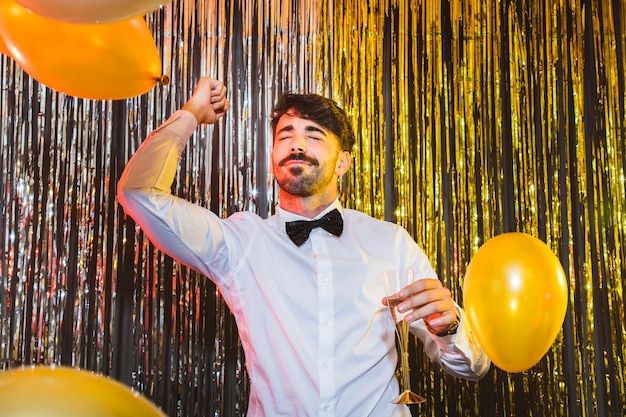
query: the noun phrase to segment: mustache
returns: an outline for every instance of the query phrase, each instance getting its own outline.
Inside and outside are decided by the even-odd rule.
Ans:
[[[283,165],[289,161],[295,160],[294,161],[300,160],[298,161],[304,161],[312,165],[316,166],[319,164],[317,160],[310,157],[309,157],[303,153],[294,153],[279,161],[279,165]]]

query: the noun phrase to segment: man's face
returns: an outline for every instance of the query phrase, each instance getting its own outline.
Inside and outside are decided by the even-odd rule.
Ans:
[[[336,192],[337,178],[347,171],[350,161],[349,153],[341,150],[338,138],[331,132],[314,122],[286,113],[279,120],[276,126],[272,154],[272,168],[273,174],[282,190],[292,195],[300,197],[307,197],[328,191]]]

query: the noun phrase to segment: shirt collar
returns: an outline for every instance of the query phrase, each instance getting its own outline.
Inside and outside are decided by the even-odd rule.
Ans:
[[[334,209],[336,209],[342,212],[342,207],[337,197],[327,208],[326,208],[313,219],[308,218],[288,211],[277,205],[276,212],[276,216],[281,228],[284,228],[286,222],[294,221],[299,220],[313,220],[318,219],[322,217],[326,214]]]

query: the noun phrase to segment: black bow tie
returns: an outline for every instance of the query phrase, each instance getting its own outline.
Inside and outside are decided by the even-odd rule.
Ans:
[[[300,246],[305,243],[309,236],[312,229],[320,227],[332,234],[340,236],[343,230],[343,220],[340,212],[336,209],[334,209],[321,218],[311,221],[301,220],[289,222],[286,222],[286,231],[291,240],[298,246]]]

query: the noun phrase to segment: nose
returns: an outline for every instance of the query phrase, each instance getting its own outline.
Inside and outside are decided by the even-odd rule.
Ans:
[[[306,141],[304,136],[299,134],[294,134],[292,138],[291,147],[291,151],[295,153],[305,153],[306,151]]]

